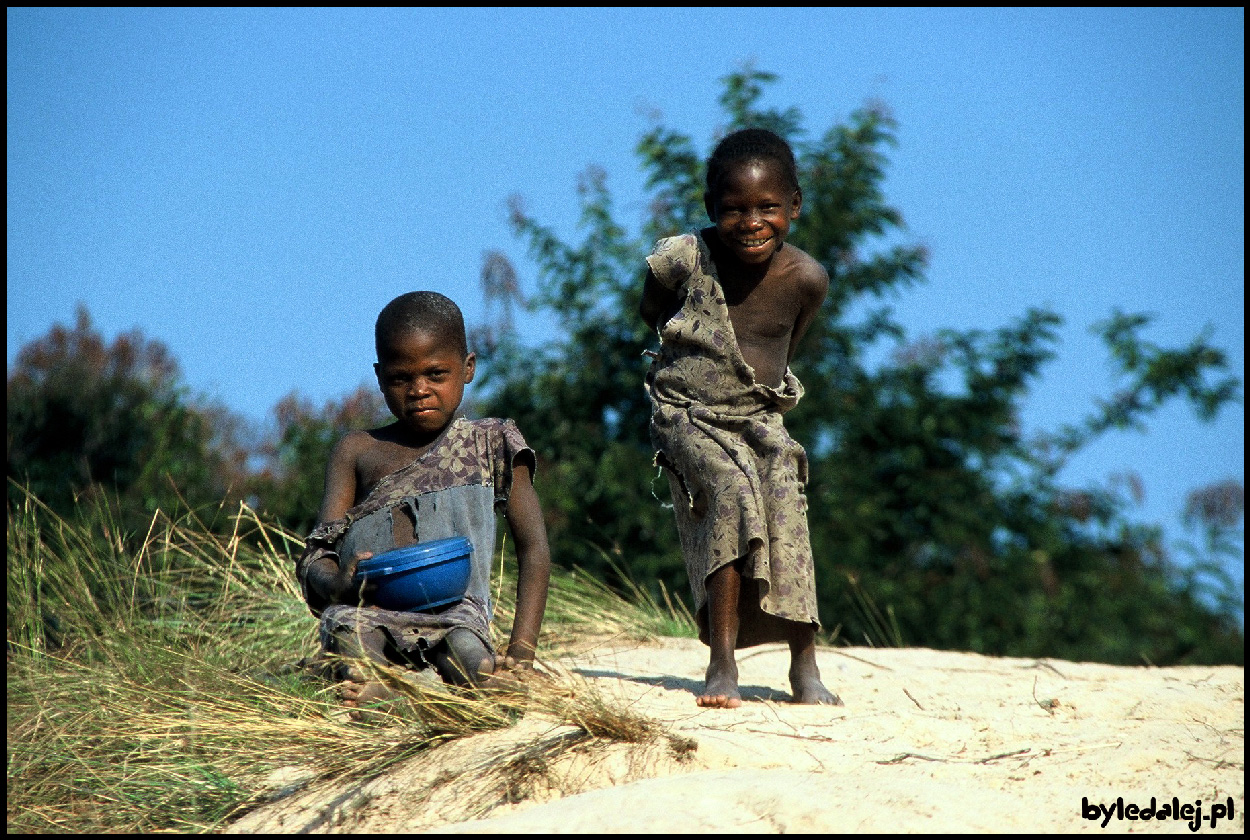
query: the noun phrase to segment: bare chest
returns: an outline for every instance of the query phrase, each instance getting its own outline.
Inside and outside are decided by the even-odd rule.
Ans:
[[[792,311],[783,305],[774,304],[767,307],[753,306],[748,302],[741,305],[729,307],[729,316],[734,329],[734,333],[740,344],[769,344],[775,342],[788,343],[797,318],[797,307]]]
[[[412,447],[390,442],[379,442],[358,459],[356,482],[357,489],[355,503],[359,504],[369,495],[383,478],[411,464],[427,451],[429,447]]]
[[[780,386],[788,361],[789,347],[801,308],[796,296],[762,284],[736,300],[727,295],[727,306],[737,345],[743,359],[753,370],[757,382],[773,386]]]
[[[732,286],[724,289],[730,320],[740,344],[767,344],[775,342],[787,343],[801,312],[801,303],[789,284],[766,278],[752,287]]]

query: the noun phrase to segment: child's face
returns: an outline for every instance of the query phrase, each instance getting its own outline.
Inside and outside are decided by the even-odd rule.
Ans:
[[[742,262],[754,265],[765,263],[781,248],[793,221],[798,218],[801,205],[801,193],[792,187],[778,164],[771,161],[748,161],[727,171],[720,182],[718,195],[706,197],[706,207],[721,242]]]
[[[451,421],[462,400],[465,386],[472,381],[475,370],[475,355],[462,356],[456,344],[439,335],[418,331],[410,331],[400,335],[389,344],[383,359],[374,365],[379,385],[388,407],[403,427],[416,436],[424,438],[436,435]]]

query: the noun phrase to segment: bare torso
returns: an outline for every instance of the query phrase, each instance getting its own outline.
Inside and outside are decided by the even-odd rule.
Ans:
[[[786,244],[762,270],[747,270],[735,261],[719,257],[724,253],[714,236],[705,236],[704,240],[710,247],[739,348],[745,361],[753,368],[758,383],[774,387],[780,386],[795,348],[823,301],[828,285],[827,273],[816,261],[800,249]]]

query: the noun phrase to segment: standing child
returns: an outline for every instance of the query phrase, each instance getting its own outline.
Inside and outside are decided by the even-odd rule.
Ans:
[[[478,686],[490,683],[493,675],[531,667],[545,607],[550,571],[549,549],[540,505],[531,481],[536,459],[512,420],[468,420],[458,413],[465,387],[474,377],[476,356],[468,351],[462,313],[453,301],[435,292],[411,292],[394,299],[381,311],[375,326],[377,382],[396,421],[379,429],[349,432],[334,448],[328,465],[319,520],[296,567],[306,602],[319,619],[323,652],[420,669],[431,666],[447,683]],[[370,586],[352,583],[359,561],[412,543],[464,536],[472,543],[470,582],[462,601],[430,612],[400,612],[369,605]],[[516,612],[507,655],[496,660],[489,629],[492,608],[489,584],[498,510],[504,513],[515,542],[518,565]],[[353,707],[390,696],[387,687],[358,668],[345,664],[337,668],[344,702]]]
[[[735,649],[772,641],[787,641],[792,654],[789,675],[795,703],[842,704],[821,682],[815,656],[816,605],[814,571],[806,518],[807,459],[803,448],[786,433],[781,415],[796,405],[804,390],[788,366],[796,347],[824,300],[829,276],[813,257],[785,242],[791,223],[799,217],[802,199],[793,152],[780,136],[765,130],[747,128],[721,140],[708,162],[705,206],[713,225],[695,233],[659,240],[649,258],[640,315],[662,340],[646,380],[653,410],[650,427],[658,464],[667,469],[683,553],[696,603],[701,638],[711,649],[701,706],[731,708],[741,705]]]

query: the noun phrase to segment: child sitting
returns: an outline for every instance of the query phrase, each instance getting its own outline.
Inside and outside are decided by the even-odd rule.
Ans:
[[[453,301],[436,292],[411,292],[392,300],[379,315],[375,327],[377,381],[395,422],[374,430],[349,432],[338,442],[329,460],[319,520],[297,565],[297,576],[309,608],[319,617],[322,651],[344,658],[336,673],[345,704],[356,707],[391,695],[385,685],[349,662],[359,658],[416,669],[433,667],[445,682],[461,686],[484,686],[508,672],[531,668],[546,602],[550,570],[549,548],[541,509],[532,481],[536,458],[512,420],[469,420],[458,413],[465,388],[475,373],[475,354],[468,352],[462,313]],[[373,584],[353,582],[359,561],[401,547],[456,536],[467,537],[472,546],[470,581],[461,601],[429,612],[400,612],[369,605]],[[506,655],[496,659],[489,628],[493,608],[489,586],[498,510],[503,512],[515,541],[518,570],[515,619]]]
[[[807,455],[785,430],[781,415],[796,404],[804,390],[788,366],[798,344],[828,292],[828,274],[814,258],[784,241],[803,203],[793,153],[784,139],[766,130],[748,129],[726,136],[708,161],[705,206],[713,225],[703,231],[659,240],[649,258],[640,313],[662,342],[646,380],[652,404],[651,432],[658,464],[666,468],[684,557],[696,603],[701,640],[710,647],[710,661],[699,705],[731,709],[741,705],[735,649],[772,641],[788,641],[791,653],[790,680],[796,703],[841,704],[822,684],[815,657],[815,630],[819,627],[813,563],[806,518]]]

